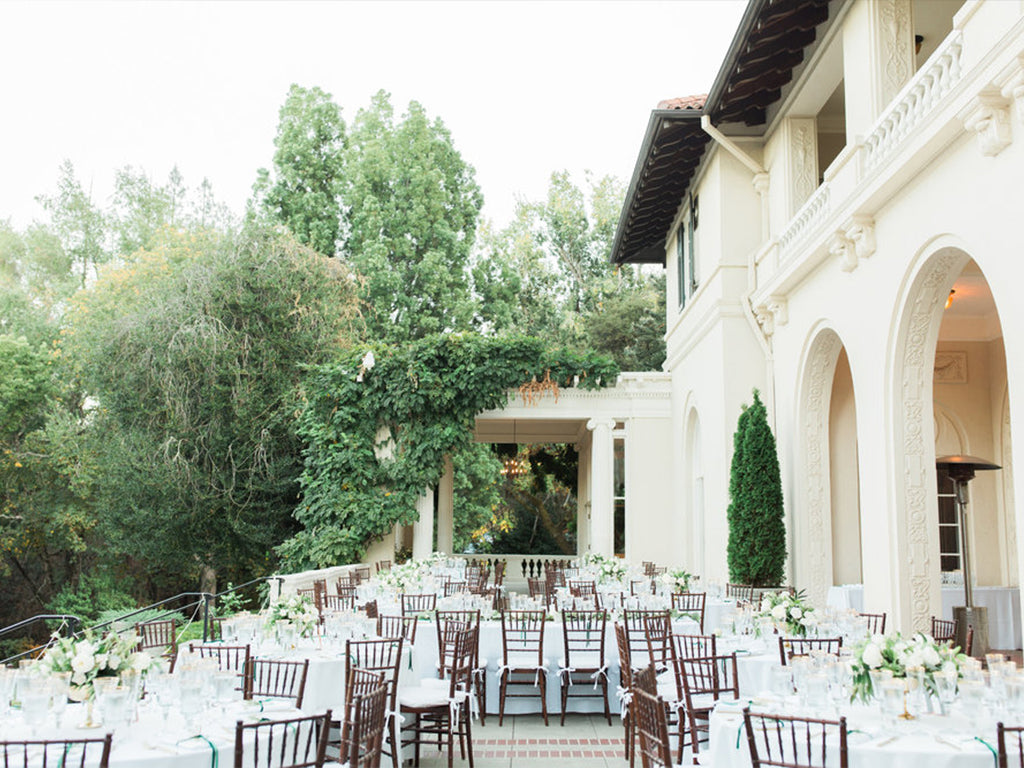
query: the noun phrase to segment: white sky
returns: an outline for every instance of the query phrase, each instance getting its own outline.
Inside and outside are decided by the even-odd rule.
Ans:
[[[108,204],[114,170],[130,163],[162,184],[176,163],[190,188],[209,177],[216,195],[238,215],[243,209],[258,167],[271,165],[278,111],[292,82],[323,88],[341,107],[347,124],[379,88],[389,91],[398,114],[414,99],[447,125],[463,158],[473,165],[485,197],[484,215],[503,225],[510,218],[516,197],[543,198],[551,172],[567,168],[581,182],[584,169],[629,181],[651,109],[662,99],[708,91],[745,7],[745,0],[600,1],[356,2],[28,2],[0,0],[0,216],[20,228],[44,215],[34,196],[55,191],[58,165],[68,157],[97,204]]]

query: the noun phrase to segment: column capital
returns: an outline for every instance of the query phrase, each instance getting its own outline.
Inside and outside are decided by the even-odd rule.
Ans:
[[[597,429],[604,428],[610,431],[615,428],[616,420],[609,418],[593,418],[587,421],[586,428],[590,431],[596,431]]]

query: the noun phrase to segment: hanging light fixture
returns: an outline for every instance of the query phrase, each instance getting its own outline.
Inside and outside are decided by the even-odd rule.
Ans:
[[[944,306],[944,309],[948,310],[954,301],[955,291],[953,288],[949,292],[947,299]]]

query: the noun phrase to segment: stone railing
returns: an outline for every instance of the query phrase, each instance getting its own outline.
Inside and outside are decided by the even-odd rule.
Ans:
[[[864,141],[862,174],[871,171],[894,153],[904,139],[912,133],[961,78],[961,63],[963,43],[963,33],[959,30],[953,30],[881,115]]]
[[[346,576],[362,564],[352,564],[307,571],[292,574],[276,575],[270,579],[269,601],[272,605],[283,597],[295,594],[300,589],[309,589],[313,587],[315,581],[325,580],[333,594],[335,583],[339,577]]]
[[[815,191],[801,207],[787,228],[778,239],[780,262],[784,263],[794,250],[794,246],[815,229],[818,224],[827,217],[830,211],[830,188],[828,183],[824,183]]]

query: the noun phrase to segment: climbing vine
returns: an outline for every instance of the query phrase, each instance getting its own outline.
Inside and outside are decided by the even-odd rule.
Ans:
[[[541,340],[529,337],[485,337],[473,334],[440,334],[397,346],[355,350],[333,363],[312,368],[304,386],[304,402],[299,418],[299,433],[306,443],[304,471],[300,479],[303,497],[294,515],[304,529],[277,548],[287,567],[294,569],[316,568],[358,561],[369,542],[389,532],[395,524],[408,525],[416,519],[415,500],[440,480],[445,456],[456,454],[470,445],[476,414],[506,405],[510,391],[532,382],[551,382],[562,388],[596,389],[614,384],[619,371],[613,360],[594,354],[550,348]]]

